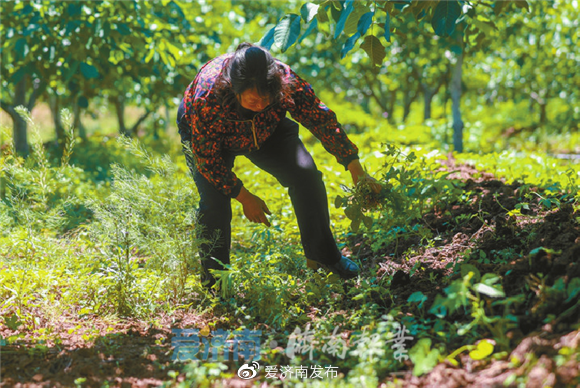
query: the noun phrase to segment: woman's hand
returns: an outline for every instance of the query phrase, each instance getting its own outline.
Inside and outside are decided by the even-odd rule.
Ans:
[[[252,194],[243,186],[240,193],[236,198],[243,206],[244,216],[245,214],[246,218],[252,222],[258,223],[262,223],[267,226],[271,226],[265,214],[272,215],[266,204],[262,199],[257,196]]]
[[[378,181],[365,172],[359,160],[355,159],[355,160],[351,161],[347,167],[352,177],[353,182],[356,187],[360,180],[367,181],[371,189],[376,193],[381,193],[382,188]]]

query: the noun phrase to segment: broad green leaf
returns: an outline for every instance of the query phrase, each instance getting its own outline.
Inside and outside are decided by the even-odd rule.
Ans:
[[[461,276],[464,277],[470,272],[474,272],[473,279],[476,281],[480,281],[481,277],[480,271],[474,266],[470,264],[461,264]]]
[[[290,14],[281,19],[281,20],[275,28],[274,36],[274,40],[276,44],[280,47],[281,51],[284,52],[297,41],[300,33],[300,27],[301,20],[299,15],[295,14]]]
[[[439,318],[441,319],[447,316],[448,309],[447,306],[447,302],[446,298],[439,294],[437,294],[433,303],[433,304],[429,310],[429,312],[435,315]]]
[[[80,62],[80,68],[81,72],[86,79],[98,78],[99,77],[99,73],[97,69],[93,66],[84,62]]]
[[[418,307],[421,308],[424,303],[427,299],[427,298],[422,292],[418,291],[417,291],[412,294],[411,294],[407,300],[407,302],[417,302],[419,303]]]
[[[497,16],[499,16],[504,8],[508,3],[509,2],[503,1],[496,1],[492,3],[493,11],[494,9],[494,14]]]
[[[11,76],[10,81],[15,84],[16,84],[21,81],[21,80],[24,76],[30,72],[28,65],[19,69]]]
[[[336,208],[339,209],[342,207],[343,198],[341,196],[337,196],[335,199],[335,203],[334,203]]]
[[[269,50],[274,42],[274,35],[275,29],[276,27],[274,26],[265,34],[257,44],[260,46],[265,48]]]
[[[513,3],[519,8],[525,9],[529,12],[530,11],[528,2],[525,0],[515,0]]]
[[[360,217],[353,220],[352,221],[350,226],[351,230],[355,233],[359,230],[361,222],[361,218]]]
[[[414,365],[413,371],[413,375],[418,376],[428,373],[438,364],[440,353],[438,349],[431,349],[431,338],[421,338],[409,351],[409,356]]]
[[[492,354],[494,349],[494,346],[489,340],[485,339],[478,343],[477,348],[471,351],[470,350],[469,356],[474,360],[481,360],[487,357]]]
[[[12,316],[7,316],[3,319],[7,327],[12,330],[17,330],[18,328],[22,323],[19,319],[19,317],[15,314],[10,315]]]
[[[356,42],[360,37],[360,33],[357,32],[349,38],[347,40],[343,46],[342,50],[341,51],[341,59],[345,57],[353,48]]]
[[[580,278],[576,277],[575,276],[568,284],[567,289],[567,293],[568,297],[565,302],[566,303],[567,303],[574,299],[580,292]]]
[[[301,7],[300,11],[302,18],[302,20],[306,23],[310,23],[315,16],[317,15],[319,7],[319,5],[311,3],[306,3]]]
[[[385,48],[377,37],[373,35],[367,35],[364,40],[360,47],[367,53],[371,59],[374,66],[380,66],[383,62],[386,55]]]
[[[476,26],[484,33],[488,36],[492,35],[494,30],[498,30],[494,23],[488,20],[483,19],[483,18],[478,17],[471,20],[471,22]]]
[[[480,283],[478,283],[474,285],[474,290],[478,292],[486,295],[492,297],[505,297],[505,293],[500,289],[492,287],[486,284]]]
[[[362,220],[364,224],[367,229],[371,229],[373,224],[373,218],[369,216],[364,216],[363,215]]]
[[[360,35],[360,36],[364,36],[368,29],[372,23],[374,15],[374,12],[368,12],[363,15],[362,15],[357,24],[357,30]]]
[[[329,21],[328,15],[326,11],[326,7],[319,7],[318,10],[316,18],[317,18],[318,22],[323,23],[325,23]]]
[[[391,40],[390,23],[390,14],[388,13],[387,12],[386,17],[384,29],[384,36],[388,43],[389,42],[390,44]]]
[[[457,19],[458,19],[461,14],[461,7],[457,0],[453,0],[449,1],[440,1],[434,11],[434,12],[431,24],[436,35],[443,36],[450,36],[454,32]]]
[[[69,16],[73,17],[79,15],[81,12],[82,8],[82,4],[72,2],[68,4],[67,11],[69,15]]]
[[[155,54],[155,49],[152,45],[149,51],[144,59],[145,64],[146,63],[149,63],[154,56]]]
[[[346,21],[353,10],[354,9],[353,0],[346,0],[345,5],[340,14],[340,17],[336,25],[336,29],[335,31],[334,38],[337,39],[344,29]]]
[[[124,23],[120,23],[116,25],[117,29],[118,32],[122,35],[130,35],[131,33],[131,29]]]
[[[300,43],[314,31],[316,30],[318,25],[318,21],[317,19],[313,19],[308,26],[306,30],[299,39],[298,43]]]
[[[16,59],[17,61],[21,60],[24,60],[29,51],[29,48],[25,38],[21,38],[16,41],[15,45]]]
[[[363,15],[369,12],[369,8],[365,6],[359,6],[356,2],[357,6],[355,6],[353,10],[348,17],[345,24],[343,31],[345,35],[350,36],[357,32],[358,23]]]

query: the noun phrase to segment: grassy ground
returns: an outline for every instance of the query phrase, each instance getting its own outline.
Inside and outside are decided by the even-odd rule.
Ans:
[[[324,174],[329,194],[332,223],[340,248],[363,267],[361,277],[345,282],[321,270],[317,273],[306,268],[289,199],[273,179],[238,157],[235,170],[252,191],[264,198],[273,212],[271,229],[246,222],[238,205],[234,206],[232,270],[223,274],[221,294],[209,294],[199,285],[194,220],[190,217],[197,195],[175,141],[174,129],[163,139],[121,143],[93,131],[89,142],[79,142],[69,164],[51,164],[51,154],[24,162],[3,155],[3,199],[0,248],[1,311],[0,386],[279,386],[505,386],[575,386],[578,382],[578,295],[580,291],[580,212],[578,208],[579,164],[528,152],[469,153],[448,155],[446,150],[435,151],[441,125],[422,126],[411,121],[405,128],[386,127],[380,123],[351,138],[360,146],[363,163],[385,186],[375,208],[365,211],[358,205],[365,195],[344,191],[340,184],[350,185],[348,174],[308,134],[303,138]],[[176,329],[196,329],[201,340],[217,341],[220,328],[233,335],[242,330],[260,331],[261,367],[256,377],[247,381],[236,376],[242,362],[220,356],[216,362],[192,355],[193,362],[175,362]],[[337,367],[337,377],[323,373],[321,379],[311,376],[316,367]],[[410,330],[398,348],[393,346],[398,326]],[[293,338],[313,347],[297,347],[293,358],[287,353]],[[356,231],[349,228],[357,216],[366,219]],[[283,368],[294,373],[280,379]],[[566,148],[563,141],[551,150]]]

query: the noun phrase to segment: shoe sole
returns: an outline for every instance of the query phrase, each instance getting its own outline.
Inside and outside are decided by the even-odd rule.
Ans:
[[[350,279],[354,278],[359,274],[343,275],[315,261],[307,259],[307,268],[317,271],[318,269],[322,268],[329,272],[335,273],[335,274],[344,279]]]

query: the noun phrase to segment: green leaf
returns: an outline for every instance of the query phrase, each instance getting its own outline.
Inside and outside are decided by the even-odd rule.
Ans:
[[[530,11],[528,2],[525,0],[515,0],[514,3],[516,6],[516,7],[524,9],[529,12]]]
[[[484,294],[491,297],[505,297],[505,293],[500,289],[498,289],[482,283],[478,283],[474,285],[474,290],[482,294]]]
[[[494,349],[494,346],[489,340],[485,339],[478,343],[477,348],[473,350],[469,353],[469,356],[474,360],[481,360],[487,357],[492,354]]]
[[[317,14],[319,9],[319,5],[311,3],[306,3],[301,7],[300,11],[302,18],[302,20],[306,23],[310,23],[312,20]]]
[[[274,35],[274,39],[275,43],[279,46],[282,52],[284,52],[297,41],[300,33],[300,26],[301,20],[299,15],[295,14],[290,14],[281,19],[281,20],[275,28]]]
[[[119,50],[111,50],[109,57],[109,62],[116,65],[117,64],[123,60],[124,60],[124,56],[125,58],[123,51]]]
[[[539,253],[544,252],[548,255],[561,254],[561,250],[555,250],[543,247],[538,247],[529,252],[529,256],[532,257],[537,256]]]
[[[384,29],[384,36],[388,43],[389,42],[390,44],[391,40],[390,23],[390,15],[387,11],[386,17]]]
[[[479,270],[474,266],[470,264],[461,264],[461,276],[464,277],[470,272],[474,272],[473,278],[475,281],[479,281],[481,279],[481,275]]]
[[[12,316],[6,317],[5,316],[4,321],[7,327],[12,330],[17,330],[18,328],[22,323],[19,319],[19,317],[15,314],[10,315]]]
[[[461,7],[456,0],[449,1],[440,1],[435,9],[431,23],[435,34],[441,36],[451,36],[455,29],[456,22],[461,14]]]
[[[427,299],[427,298],[422,292],[418,291],[417,291],[412,294],[411,294],[407,300],[407,302],[416,302],[420,303],[418,306],[420,309],[424,303]]]
[[[361,218],[357,218],[353,220],[352,221],[350,226],[351,230],[355,233],[358,232],[358,231],[360,227],[361,222]]]
[[[373,218],[369,216],[364,216],[363,215],[362,220],[364,224],[367,229],[371,229],[373,224]]]
[[[361,36],[359,32],[357,32],[349,38],[347,40],[343,46],[342,50],[341,51],[341,59],[343,59],[353,48],[356,42],[360,37]]]
[[[26,66],[19,69],[11,76],[10,81],[11,83],[16,84],[21,81],[22,78],[27,74],[29,74],[29,68],[30,67]]]
[[[25,38],[21,38],[16,41],[14,49],[15,49],[16,55],[15,57],[17,61],[22,60],[25,58],[29,51],[29,48]]]
[[[69,69],[66,74],[64,78],[64,82],[68,82],[77,71],[79,67],[80,63],[81,62],[77,60],[73,60],[72,63],[69,63]]]
[[[495,15],[498,16],[500,15],[506,4],[508,4],[508,2],[504,1],[494,1],[492,5],[494,12]]]
[[[364,50],[371,59],[374,66],[380,66],[383,62],[386,55],[385,48],[377,37],[373,35],[367,35],[364,40],[360,47]]]
[[[368,12],[363,15],[362,15],[357,24],[357,30],[360,35],[360,36],[364,36],[367,31],[372,23],[374,15],[374,12]]]
[[[329,21],[328,15],[326,11],[326,7],[319,7],[318,10],[316,18],[317,18],[318,22],[323,23],[325,23]]]
[[[80,68],[81,72],[86,79],[98,78],[99,77],[99,73],[97,69],[95,67],[84,62],[83,62],[81,63],[80,64]]]
[[[299,43],[300,43],[308,36],[314,31],[317,29],[318,24],[318,20],[316,19],[315,19],[311,21],[306,30],[299,39],[298,42]]]
[[[124,23],[120,23],[116,25],[117,29],[118,32],[122,35],[126,36],[131,34],[131,29]]]
[[[353,10],[348,17],[345,24],[343,31],[345,35],[350,36],[357,32],[358,24],[360,20],[363,15],[369,12],[369,8],[365,6],[359,6],[360,3],[354,3],[356,5]]]
[[[567,303],[574,299],[580,292],[580,278],[578,277],[574,277],[569,283],[567,287],[567,293],[568,297],[565,301],[565,303]]]
[[[88,108],[89,104],[89,102],[87,98],[83,96],[80,96],[77,101],[78,106],[82,108]]]
[[[409,356],[414,364],[413,375],[418,376],[428,373],[438,364],[440,353],[438,349],[431,349],[431,338],[421,338],[409,351]]]
[[[336,25],[335,36],[334,34],[334,39],[337,39],[344,29],[346,21],[353,10],[354,6],[353,4],[353,0],[346,0],[345,5],[343,9],[340,14],[340,17]]]
[[[82,9],[82,5],[77,3],[72,3],[72,2],[68,4],[67,11],[69,15],[69,16],[73,17],[81,14]]]

